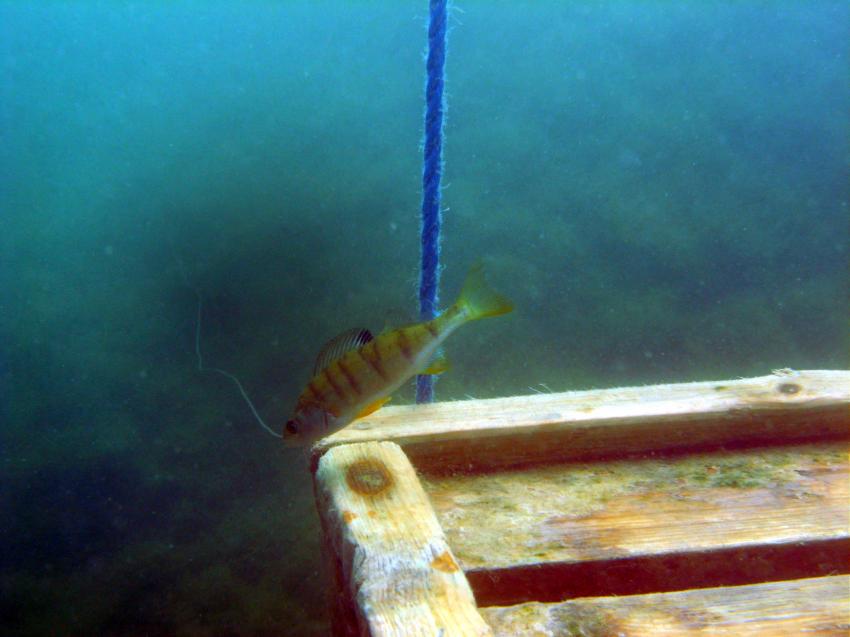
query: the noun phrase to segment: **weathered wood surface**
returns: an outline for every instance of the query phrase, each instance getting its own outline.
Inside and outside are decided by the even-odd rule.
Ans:
[[[788,441],[846,437],[850,426],[850,371],[802,371],[780,370],[769,376],[731,381],[705,382],[557,393],[484,400],[448,402],[414,406],[387,407],[320,441],[314,449],[314,462],[333,445],[382,439],[397,442],[421,472],[447,473],[462,470],[487,470],[529,463],[598,458],[667,450],[680,450],[724,445],[771,444]]]
[[[507,609],[486,609],[498,635],[846,634],[847,617],[836,615],[836,604],[847,603],[847,578],[825,578],[850,573],[850,371],[784,371],[763,378],[544,395],[384,409],[319,443],[313,452],[317,503],[336,579],[336,635],[486,635],[488,628],[476,610],[471,590],[482,607],[526,603],[522,617]],[[503,628],[531,616],[527,631]],[[422,474],[420,483],[405,453]]]
[[[334,633],[368,636],[443,637],[492,635],[478,612],[470,588],[449,547],[413,468],[399,447],[391,442],[339,446],[322,457],[315,475],[315,490],[327,548],[332,554],[339,597],[348,597],[348,613],[343,599],[334,619]]]
[[[593,463],[568,463],[486,474],[426,477],[422,481],[449,542],[481,605],[506,604],[529,599],[541,601],[602,594],[627,594],[725,584],[737,584],[847,572],[850,545],[850,475],[846,441]]]
[[[493,630],[495,637],[561,637],[572,636],[595,637],[725,636],[744,637],[798,637],[802,635],[816,635],[820,637],[846,637],[850,632],[850,576],[836,576],[736,587],[715,588],[614,598],[584,598],[556,604],[529,603],[516,606],[480,609]]]

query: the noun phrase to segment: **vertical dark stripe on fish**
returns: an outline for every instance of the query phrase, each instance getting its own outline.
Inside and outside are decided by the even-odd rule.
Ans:
[[[348,368],[343,364],[342,360],[338,360],[337,364],[340,370],[345,377],[348,383],[355,393],[359,396],[362,392],[359,384],[354,376]]]
[[[347,397],[337,382],[335,382],[330,372],[333,366],[333,364],[322,371],[322,375],[324,375],[328,382],[331,386],[334,392],[339,398],[344,399]]]
[[[385,372],[380,358],[380,354],[376,344],[377,340],[372,342],[357,350],[357,352],[360,356],[383,380],[387,380],[388,378]]]
[[[396,337],[396,342],[402,354],[409,362],[413,362],[413,357],[409,339],[406,333],[406,327],[398,330]]]
[[[324,396],[317,386],[315,382],[311,379],[307,386],[307,389],[318,402],[322,402],[324,400]]]

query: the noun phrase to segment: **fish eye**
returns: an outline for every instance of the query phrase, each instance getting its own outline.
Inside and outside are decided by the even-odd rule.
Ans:
[[[285,425],[285,432],[290,435],[294,435],[298,433],[298,428],[296,422],[293,420],[288,420]]]

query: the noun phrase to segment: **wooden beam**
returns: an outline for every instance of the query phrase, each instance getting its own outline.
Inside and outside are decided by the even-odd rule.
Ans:
[[[339,607],[334,621],[336,634],[356,634],[366,637],[396,637],[417,635],[485,637],[492,634],[477,610],[471,590],[447,542],[413,468],[399,447],[388,441],[336,446],[321,458],[314,479],[317,504],[325,534],[326,548],[332,556],[339,595],[347,597],[351,612]]]
[[[850,533],[850,371],[780,371],[762,378],[528,396],[385,409],[320,442],[313,450],[314,483],[326,548],[336,580],[335,634],[353,635],[490,635],[470,591],[485,606],[530,602],[519,615],[503,609],[487,609],[488,619],[512,617],[507,624],[493,623],[497,634],[745,635],[750,634],[846,634],[849,622],[834,610],[847,599],[847,578],[825,577],[849,573]],[[535,616],[527,631],[503,626]],[[423,473],[421,483],[405,452]]]
[[[659,451],[691,450],[729,445],[775,444],[805,440],[845,438],[850,434],[850,371],[778,371],[768,376],[728,381],[687,383],[532,395],[497,399],[449,402],[385,408],[318,442],[314,449],[314,467],[319,457],[334,445],[388,439],[401,445],[418,470],[428,473],[489,470],[532,463],[611,457]]]
[[[702,637],[728,636],[741,637],[798,637],[802,635],[817,635],[821,637],[846,637],[850,631],[850,576],[828,577],[733,587],[716,588],[612,598],[585,598],[557,604],[530,603],[507,607],[483,608],[482,613],[493,629],[495,637],[585,635],[589,636],[624,635],[631,637],[657,637],[661,636]]]
[[[850,471],[847,442],[837,442],[592,463],[565,463],[502,472],[423,477],[424,486],[458,560],[482,605],[511,604],[529,600],[550,601],[586,596],[621,595],[778,580],[848,572],[847,554],[850,550]]]

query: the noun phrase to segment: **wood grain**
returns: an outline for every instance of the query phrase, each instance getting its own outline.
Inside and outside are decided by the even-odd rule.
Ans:
[[[374,440],[391,440],[401,445],[419,471],[427,473],[450,473],[460,471],[489,471],[532,463],[612,457],[656,451],[688,450],[733,445],[774,444],[805,440],[847,437],[850,432],[850,371],[802,371],[780,370],[769,376],[741,380],[676,384],[583,391],[385,408],[318,442],[314,450],[314,462],[333,445]]]
[[[481,606],[512,606],[483,610],[496,635],[848,635],[847,603],[850,561],[850,371],[779,371],[769,376],[731,381],[625,388],[386,408],[319,442],[313,450],[314,483],[327,556],[334,575],[334,635],[488,635],[490,630],[476,609],[472,590]]]
[[[488,636],[490,630],[477,611],[472,592],[449,546],[410,463],[396,444],[372,443],[338,446],[322,458],[315,476],[316,497],[331,563],[335,565],[336,594],[348,599],[349,613],[341,603],[334,616],[334,634],[356,634],[373,637],[412,636]]]
[[[497,637],[551,637],[572,636],[595,637],[619,636],[628,637],[666,637],[671,636],[798,637],[802,635],[816,635],[820,637],[846,637],[850,631],[850,576],[835,576],[734,587],[715,588],[614,598],[585,598],[557,604],[529,603],[515,606],[480,609]]]
[[[448,539],[481,604],[514,603],[523,599],[552,600],[584,595],[620,594],[821,575],[836,569],[846,573],[847,561],[831,564],[850,547],[850,472],[845,441],[806,445],[594,463],[570,463],[488,474],[427,477],[423,482]]]

